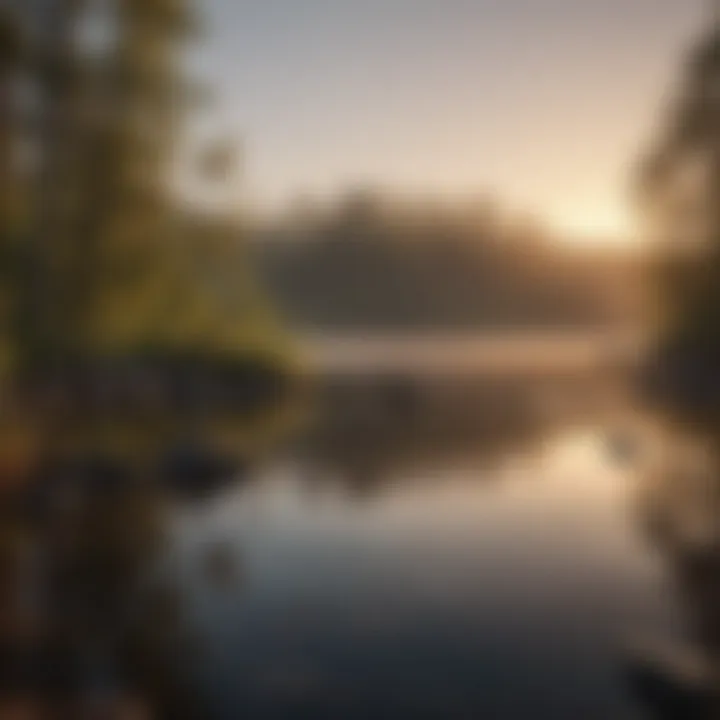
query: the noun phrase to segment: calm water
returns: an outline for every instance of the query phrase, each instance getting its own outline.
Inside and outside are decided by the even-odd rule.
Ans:
[[[348,482],[335,465],[323,466],[293,459],[274,462],[222,500],[184,519],[182,532],[199,640],[196,661],[217,718],[478,718],[617,719],[642,717],[624,685],[623,649],[631,638],[674,633],[680,624],[662,560],[641,536],[633,513],[636,486],[631,472],[609,460],[602,427],[575,424],[551,430],[540,442],[523,443],[490,460],[422,456],[422,462],[386,469],[365,488]],[[211,584],[196,581],[209,546],[226,541],[237,564],[234,581]]]

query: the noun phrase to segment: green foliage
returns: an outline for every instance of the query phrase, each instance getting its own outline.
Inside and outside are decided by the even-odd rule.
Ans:
[[[20,77],[38,89],[42,114],[30,129],[17,128],[0,143],[5,168],[9,168],[12,149],[29,140],[37,149],[40,163],[30,183],[8,172],[3,195],[9,212],[3,215],[0,312],[6,295],[20,315],[13,334],[7,324],[4,344],[22,364],[42,368],[74,359],[129,355],[149,347],[181,352],[200,348],[207,353],[243,355],[249,345],[276,341],[275,323],[251,280],[238,229],[216,220],[201,228],[180,212],[172,188],[190,90],[181,70],[184,45],[199,24],[190,0],[114,0],[114,13],[106,16],[108,43],[103,50],[88,54],[74,39],[74,30],[98,4],[57,1],[61,27],[34,54],[47,62],[27,64],[4,77],[7,88]],[[219,147],[205,159],[205,168],[219,182],[233,161],[229,149]],[[8,57],[15,46],[10,22],[0,18],[0,41]],[[20,218],[9,217],[18,206],[24,207]]]

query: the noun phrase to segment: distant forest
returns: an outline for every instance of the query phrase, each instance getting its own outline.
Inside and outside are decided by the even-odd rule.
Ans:
[[[254,229],[251,245],[262,281],[291,326],[301,329],[335,331],[463,331],[514,328],[580,329],[609,327],[631,320],[637,305],[641,271],[637,257],[606,249],[595,250],[559,243],[533,222],[504,217],[487,203],[447,204],[390,200],[373,193],[353,193],[322,209],[304,205]]]

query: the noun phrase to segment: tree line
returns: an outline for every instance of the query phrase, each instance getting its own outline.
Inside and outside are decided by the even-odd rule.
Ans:
[[[606,328],[631,321],[637,308],[642,261],[636,256],[601,249],[593,250],[565,244],[536,222],[503,215],[488,201],[452,202],[404,200],[365,190],[349,192],[325,208],[296,207],[286,214],[257,226],[251,234],[256,268],[290,323],[305,330],[394,330],[479,331],[498,328],[535,329],[573,329]]]

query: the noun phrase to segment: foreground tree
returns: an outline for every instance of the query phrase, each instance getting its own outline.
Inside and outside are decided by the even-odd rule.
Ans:
[[[656,304],[657,312],[655,332],[658,342],[653,360],[653,394],[685,414],[720,418],[720,384],[715,374],[720,357],[720,92],[720,19],[714,11],[707,31],[691,52],[684,69],[681,86],[658,143],[643,165],[641,177],[641,195],[657,248]]]
[[[199,23],[190,0],[50,0],[6,5],[5,58],[1,80],[7,91],[9,114],[23,121],[9,129],[4,142],[5,199],[10,210],[2,241],[13,253],[0,280],[9,315],[1,345],[15,362],[14,378],[23,377],[43,404],[64,394],[63,404],[88,413],[69,390],[79,384],[100,386],[109,377],[138,387],[133,375],[149,370],[155,385],[167,385],[170,366],[185,361],[186,375],[174,385],[205,385],[215,366],[236,367],[235,385],[244,367],[249,384],[266,383],[274,366],[276,378],[282,375],[285,356],[273,318],[255,290],[238,239],[237,227],[221,219],[197,221],[181,210],[174,186],[187,111],[198,94],[182,72],[182,54]],[[214,151],[209,164],[218,183],[231,164],[230,152]],[[18,28],[24,28],[29,44],[23,62],[18,51]],[[22,147],[28,151],[19,169],[12,168],[12,152]],[[35,414],[53,421],[52,408],[43,407]],[[169,397],[161,405],[178,419]],[[116,420],[117,404],[104,413]]]
[[[172,578],[158,578],[157,570],[166,562],[165,503],[230,481],[237,470],[236,457],[199,458],[194,445],[222,429],[237,455],[255,447],[247,434],[265,412],[275,413],[284,376],[268,313],[256,305],[234,228],[216,220],[190,223],[173,192],[176,155],[191,94],[181,69],[183,48],[197,26],[192,0],[9,0],[0,6],[0,180],[2,184],[0,309],[8,321],[0,326],[0,345],[9,359],[1,387],[6,399],[0,418],[0,611],[0,706],[7,688],[32,687],[73,718],[118,712],[112,707],[82,707],[100,693],[111,703],[127,703],[135,717],[149,704],[155,717],[202,717],[182,666],[189,653]],[[5,669],[21,668],[19,685],[5,675]]]

